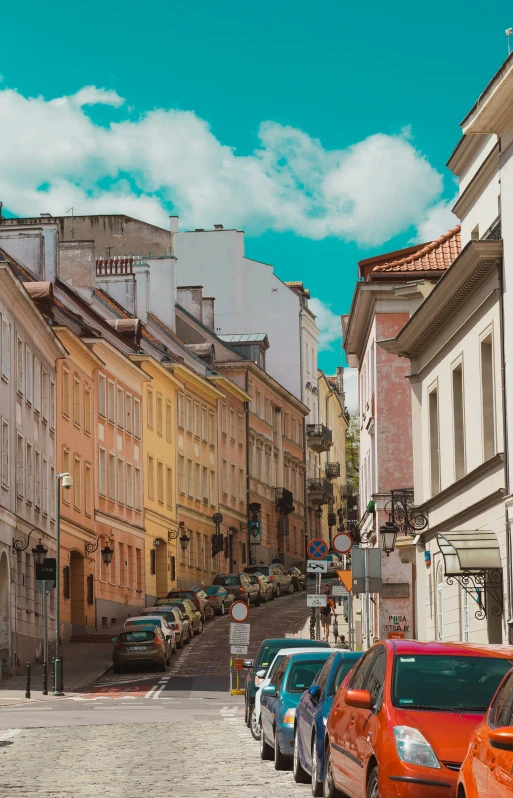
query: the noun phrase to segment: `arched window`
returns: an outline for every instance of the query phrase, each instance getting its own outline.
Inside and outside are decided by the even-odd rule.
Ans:
[[[442,564],[439,562],[436,573],[436,594],[437,616],[437,640],[443,640],[444,630],[444,603],[443,605],[444,598],[443,594],[444,586],[444,577]]]

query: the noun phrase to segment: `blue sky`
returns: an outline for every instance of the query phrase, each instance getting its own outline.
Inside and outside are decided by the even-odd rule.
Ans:
[[[61,215],[73,204],[76,212],[123,211],[160,222],[168,212],[178,211],[186,227],[208,227],[217,222],[246,229],[248,256],[273,264],[282,280],[303,280],[320,302],[324,329],[321,365],[329,371],[342,361],[336,316],[349,309],[359,259],[441,233],[451,222],[446,203],[455,195],[455,185],[444,166],[459,137],[458,124],[508,52],[504,29],[513,24],[513,8],[505,2],[488,0],[485,14],[478,0],[368,2],[284,0],[196,2],[90,2],[86,5],[53,2],[49,7],[29,0],[22,7],[4,3],[0,95],[0,200],[16,215],[48,211]]]

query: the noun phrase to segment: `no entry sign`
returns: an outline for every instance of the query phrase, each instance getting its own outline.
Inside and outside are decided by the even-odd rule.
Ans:
[[[323,559],[328,553],[328,545],[324,540],[320,539],[314,539],[309,542],[307,549],[308,555],[311,559]]]
[[[344,554],[348,553],[351,549],[353,545],[353,541],[351,537],[348,533],[344,532],[339,532],[333,539],[333,548],[339,553]]]
[[[232,605],[230,609],[230,614],[232,621],[239,623],[244,623],[249,615],[249,608],[245,601],[237,600]]]

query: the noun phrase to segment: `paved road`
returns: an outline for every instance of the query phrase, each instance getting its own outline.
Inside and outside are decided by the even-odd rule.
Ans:
[[[258,745],[243,724],[243,698],[228,694],[229,618],[220,618],[207,624],[203,635],[196,638],[176,659],[167,674],[144,673],[121,676],[107,675],[87,692],[60,699],[41,699],[0,709],[0,794],[14,798],[97,798],[99,793],[105,798],[142,798],[147,794],[153,798],[195,798],[201,793],[213,798],[260,798],[271,795],[275,798],[310,794],[308,786],[295,785],[290,774],[276,772],[272,763],[260,761]],[[251,654],[255,654],[263,637],[298,633],[307,619],[306,597],[303,593],[278,600],[251,611]]]

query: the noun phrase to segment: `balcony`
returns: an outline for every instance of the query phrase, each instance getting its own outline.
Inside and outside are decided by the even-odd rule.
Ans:
[[[329,503],[333,498],[334,492],[332,483],[326,479],[308,479],[308,500],[310,504],[317,506],[321,506]]]
[[[333,444],[332,437],[332,431],[322,424],[308,424],[306,429],[308,444],[315,452],[320,453],[328,451]]]
[[[340,462],[329,462],[325,464],[324,470],[326,478],[330,479],[334,479],[340,477]]]
[[[287,489],[283,488],[275,488],[275,503],[277,508],[280,513],[286,516],[295,510],[294,509],[293,496],[292,492]]]

